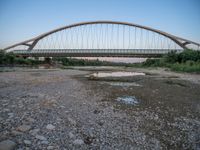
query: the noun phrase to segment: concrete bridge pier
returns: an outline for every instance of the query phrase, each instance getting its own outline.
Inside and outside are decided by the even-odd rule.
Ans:
[[[22,58],[27,59],[29,57],[27,56],[22,56]]]
[[[46,63],[51,64],[52,62],[52,57],[45,57],[44,60]]]

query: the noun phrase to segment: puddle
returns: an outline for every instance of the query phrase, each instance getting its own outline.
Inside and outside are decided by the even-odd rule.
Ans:
[[[139,102],[136,98],[135,96],[125,96],[121,97],[118,97],[116,100],[119,102],[126,104],[133,105],[137,105]]]
[[[103,84],[107,84],[112,86],[116,86],[127,87],[133,86],[137,87],[141,87],[141,85],[133,82],[103,82]]]
[[[91,76],[96,77],[121,77],[134,76],[138,76],[145,75],[145,73],[133,72],[99,72],[91,74]]]

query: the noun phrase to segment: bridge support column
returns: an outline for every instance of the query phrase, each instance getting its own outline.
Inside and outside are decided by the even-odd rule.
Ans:
[[[50,57],[45,57],[45,62],[49,64],[53,63],[52,62],[52,58]]]
[[[23,56],[24,59],[27,59],[29,57],[27,56]]]
[[[39,60],[39,57],[34,57],[35,60]]]

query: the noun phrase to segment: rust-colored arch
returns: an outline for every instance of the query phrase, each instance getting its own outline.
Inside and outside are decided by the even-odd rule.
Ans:
[[[162,31],[160,30],[155,29],[150,27],[140,25],[132,23],[125,22],[113,21],[91,21],[87,22],[83,22],[69,25],[59,28],[55,29],[40,35],[36,37],[29,40],[24,41],[10,46],[3,49],[6,50],[7,50],[17,46],[24,45],[28,46],[29,47],[28,50],[32,50],[34,48],[38,41],[45,37],[49,35],[66,29],[75,27],[84,25],[95,24],[110,24],[125,25],[139,28],[151,31],[157,33],[166,37],[170,39],[176,43],[181,47],[184,49],[187,49],[186,45],[189,44],[193,44],[199,46],[200,46],[200,44],[195,42],[178,37]]]

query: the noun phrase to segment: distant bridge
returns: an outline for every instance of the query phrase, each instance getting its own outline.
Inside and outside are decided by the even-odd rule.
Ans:
[[[94,21],[90,22],[84,22],[70,25],[62,27],[40,35],[32,39],[21,42],[5,48],[3,49],[7,52],[12,52],[18,55],[24,56],[37,57],[100,57],[159,57],[173,50],[180,52],[184,50],[189,48],[197,50],[200,50],[200,44],[183,38],[178,37],[162,31],[148,27],[131,23],[124,22],[106,21]]]

